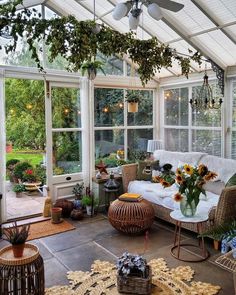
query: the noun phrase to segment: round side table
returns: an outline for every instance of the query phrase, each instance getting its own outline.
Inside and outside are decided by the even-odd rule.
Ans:
[[[22,257],[18,258],[14,258],[12,248],[12,246],[3,247],[0,251],[0,294],[9,295],[45,295],[45,290],[44,267],[42,256],[41,258],[38,248],[34,245],[30,244],[25,244],[24,252]]]
[[[129,234],[137,234],[141,233],[150,228],[154,220],[155,213],[151,203],[143,199],[140,201],[133,202],[129,201],[122,201],[118,199],[111,203],[108,212],[108,217],[109,221],[114,228],[124,233]]]
[[[175,210],[170,213],[170,217],[175,220],[174,246],[171,248],[171,252],[172,256],[179,260],[187,262],[200,262],[205,260],[209,257],[209,253],[205,247],[204,238],[202,237],[198,239],[198,245],[185,243],[180,243],[181,235],[181,231],[182,223],[195,223],[197,226],[197,233],[200,234],[202,233],[202,223],[208,220],[208,216],[206,215],[202,215],[196,214],[195,216],[191,217],[187,217],[183,216],[180,210]],[[201,255],[196,254],[192,254],[197,258],[193,260],[185,258],[181,258],[180,251],[184,246],[186,246],[194,248],[200,248],[201,251]]]

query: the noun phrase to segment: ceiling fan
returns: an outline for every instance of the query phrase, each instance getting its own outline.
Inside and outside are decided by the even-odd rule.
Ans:
[[[162,17],[162,13],[161,8],[163,8],[169,10],[173,12],[177,12],[181,10],[184,6],[183,4],[175,2],[176,1],[166,0],[130,0],[125,2],[119,3],[116,5],[112,13],[112,15],[115,20],[119,20],[124,17],[127,16],[129,17],[129,26],[131,30],[136,30],[139,24],[139,19],[142,12],[142,7],[144,4],[147,8],[147,10],[149,15],[156,20],[160,20]]]

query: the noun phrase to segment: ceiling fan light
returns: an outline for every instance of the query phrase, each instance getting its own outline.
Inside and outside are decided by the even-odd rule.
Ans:
[[[112,13],[112,15],[115,20],[119,20],[125,16],[127,15],[129,8],[126,3],[118,3],[114,9]]]
[[[148,9],[147,10],[150,16],[156,20],[160,20],[162,17],[162,13],[160,8],[156,3],[152,3],[148,5]]]
[[[136,30],[139,24],[139,22],[140,16],[134,17],[130,12],[129,17],[129,26],[130,30]]]

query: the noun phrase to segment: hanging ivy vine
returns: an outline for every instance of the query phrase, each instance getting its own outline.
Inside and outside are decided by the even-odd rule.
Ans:
[[[145,85],[162,67],[167,68],[172,66],[173,60],[177,60],[182,69],[182,74],[188,77],[190,70],[190,61],[192,60],[201,65],[201,56],[198,52],[194,53],[190,52],[190,57],[184,57],[168,46],[159,43],[156,37],[146,40],[138,40],[132,32],[123,34],[104,25],[99,25],[92,21],[79,21],[73,16],[69,15],[48,20],[42,19],[41,15],[34,9],[23,8],[20,12],[16,10],[16,6],[22,4],[23,0],[14,0],[0,6],[0,36],[4,36],[8,35],[12,38],[12,42],[5,46],[6,53],[14,52],[19,41],[19,37],[25,37],[32,53],[32,57],[36,62],[40,70],[43,70],[39,57],[42,46],[38,51],[38,46],[44,42],[48,46],[49,54],[49,61],[52,61],[59,55],[63,56],[68,62],[68,71],[73,71],[77,72],[85,61],[91,60],[99,51],[106,56],[116,55],[117,54],[121,56],[128,55],[132,61],[138,65],[138,71],[142,84]]]

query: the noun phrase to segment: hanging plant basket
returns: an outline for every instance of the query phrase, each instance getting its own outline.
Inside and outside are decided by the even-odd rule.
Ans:
[[[138,102],[128,102],[128,112],[129,112],[133,113],[138,112]]]
[[[97,73],[97,69],[93,67],[89,68],[88,67],[87,73],[89,81],[90,80],[94,80],[96,77]]]

